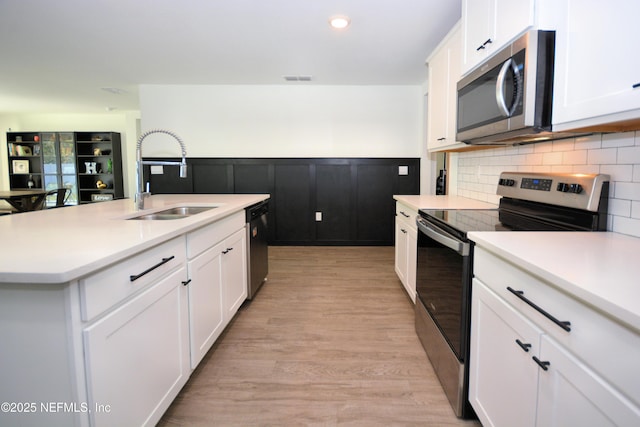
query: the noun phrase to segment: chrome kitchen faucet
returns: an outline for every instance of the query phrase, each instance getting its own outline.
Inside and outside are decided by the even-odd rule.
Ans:
[[[137,178],[137,190],[134,201],[138,210],[145,209],[144,204],[144,200],[151,195],[147,188],[145,192],[143,173],[143,165],[161,165],[180,166],[179,173],[180,178],[187,178],[186,148],[181,138],[171,131],[159,129],[155,129],[146,132],[141,135],[137,141],[136,148],[136,162],[137,168],[136,172]],[[172,136],[180,145],[182,158],[180,162],[172,161],[143,161],[141,147],[143,140],[148,136],[155,133],[163,133]]]

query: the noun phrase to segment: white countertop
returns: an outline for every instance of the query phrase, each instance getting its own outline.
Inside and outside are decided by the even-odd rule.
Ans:
[[[568,293],[606,314],[640,331],[640,257],[640,238],[609,232],[472,232],[468,235],[476,244],[537,276],[543,280]]]
[[[393,195],[395,200],[403,203],[416,210],[423,209],[496,209],[497,205],[473,199],[456,196],[442,195]]]
[[[78,278],[146,249],[227,216],[268,198],[270,195],[247,195],[243,194],[211,195],[184,194],[180,195],[155,195],[146,200],[146,210],[136,211],[133,200],[126,199],[17,214],[0,216],[0,283],[65,283]],[[216,208],[190,217],[173,220],[125,220],[127,218],[149,212],[162,210],[176,205],[217,206]]]

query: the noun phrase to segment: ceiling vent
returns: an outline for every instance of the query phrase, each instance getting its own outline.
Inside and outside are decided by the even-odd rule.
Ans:
[[[290,82],[294,82],[298,81],[301,82],[305,82],[312,81],[313,76],[307,75],[286,75],[282,77],[285,79],[283,80]]]

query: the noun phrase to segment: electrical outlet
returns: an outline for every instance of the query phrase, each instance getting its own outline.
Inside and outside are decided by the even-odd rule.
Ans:
[[[409,174],[408,166],[399,166],[399,169],[398,174],[402,176],[406,175],[410,175]]]
[[[315,218],[317,222],[321,222],[322,220],[322,212],[316,212],[315,214]]]
[[[163,165],[151,165],[150,172],[154,175],[161,175],[164,173],[163,169]]]

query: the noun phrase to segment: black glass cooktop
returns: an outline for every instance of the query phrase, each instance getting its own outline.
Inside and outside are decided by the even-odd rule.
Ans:
[[[452,234],[464,238],[469,231],[509,231],[512,229],[500,222],[498,209],[485,209],[483,210],[421,210],[420,213],[423,218],[446,230]]]

